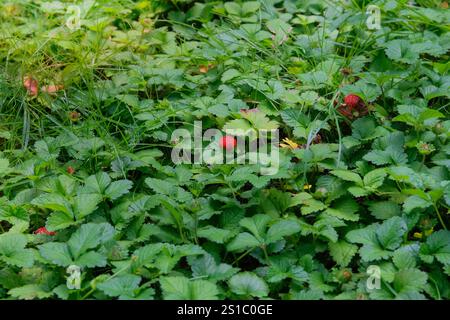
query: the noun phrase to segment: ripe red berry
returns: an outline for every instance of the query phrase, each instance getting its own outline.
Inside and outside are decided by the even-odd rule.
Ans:
[[[236,145],[237,143],[236,139],[232,136],[227,135],[225,136],[224,136],[220,139],[219,144],[220,147],[229,150],[233,149]]]
[[[43,234],[47,235],[52,236],[56,235],[56,232],[52,232],[47,230],[46,227],[43,227],[39,228],[33,233],[38,234]]]
[[[38,87],[38,81],[32,77],[30,76],[25,76],[23,79],[23,84],[25,88],[26,88],[29,95],[33,96],[37,96],[39,88]]]
[[[361,100],[359,96],[352,94],[348,94],[350,95],[345,96],[344,101],[345,103],[348,107],[353,108],[357,107]]]
[[[68,167],[67,168],[67,173],[71,175],[75,173],[75,169],[71,166],[70,166]]]

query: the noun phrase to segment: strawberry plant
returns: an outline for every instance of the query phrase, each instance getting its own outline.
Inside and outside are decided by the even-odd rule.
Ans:
[[[14,0],[0,4],[0,197],[0,299],[281,299],[285,300],[338,299],[419,299],[450,300],[450,160],[449,77],[450,19],[447,1],[268,1],[92,1]]]

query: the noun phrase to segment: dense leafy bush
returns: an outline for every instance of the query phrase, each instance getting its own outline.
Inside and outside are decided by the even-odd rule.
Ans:
[[[75,1],[18,0],[0,4],[1,71],[0,75],[0,298],[37,299],[230,299],[247,298],[298,299],[448,299],[450,295],[450,221],[449,128],[448,109],[450,88],[449,65],[450,36],[448,2],[432,1],[354,1],[350,2],[273,0],[255,1]],[[174,129],[195,130],[194,121],[201,121],[204,130],[234,128],[278,129],[282,140],[279,169],[275,175],[261,175],[259,165],[225,164],[217,165],[173,164],[170,150],[180,142],[170,139]],[[366,9],[370,3],[381,9],[381,29],[368,30]],[[81,7],[81,28],[66,27],[69,4]],[[228,148],[236,143],[226,137],[221,146]]]

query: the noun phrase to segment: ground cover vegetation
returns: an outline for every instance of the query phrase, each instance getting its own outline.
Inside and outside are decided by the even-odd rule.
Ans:
[[[0,3],[0,299],[449,299],[450,254],[449,95],[450,16],[447,1],[331,1],[323,0],[203,1],[175,0],[169,1],[95,0],[73,1],[15,0]],[[203,129],[278,129],[281,141],[278,169],[274,175],[261,175],[259,164],[173,164],[170,151],[182,141],[172,140],[172,133],[181,127],[193,133],[195,121],[201,121]],[[224,149],[236,148],[234,137],[228,136],[217,142]],[[379,28],[368,25],[380,10]]]

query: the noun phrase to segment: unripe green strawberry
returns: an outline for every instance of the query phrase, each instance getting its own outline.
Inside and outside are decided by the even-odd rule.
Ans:
[[[350,269],[346,268],[339,270],[336,275],[336,278],[339,282],[344,283],[345,283],[351,280],[352,278],[352,273]]]

